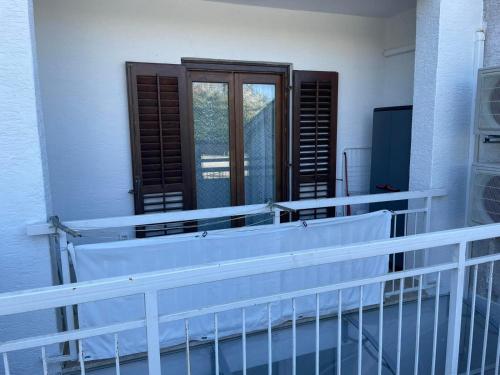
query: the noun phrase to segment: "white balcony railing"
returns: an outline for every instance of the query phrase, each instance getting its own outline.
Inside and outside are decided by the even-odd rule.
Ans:
[[[451,272],[450,302],[446,362],[446,374],[456,374],[457,370],[461,329],[462,299],[466,271],[472,268],[474,280],[477,280],[477,266],[483,264],[489,264],[490,269],[496,261],[500,260],[500,254],[478,258],[466,259],[466,243],[500,236],[500,224],[438,232],[343,247],[315,249],[292,254],[272,255],[184,269],[179,269],[72,284],[5,294],[0,295],[0,316],[15,314],[143,293],[146,315],[144,319],[88,329],[74,330],[0,343],[0,351],[3,355],[6,374],[9,374],[8,353],[29,348],[40,348],[45,370],[48,366],[44,348],[49,345],[77,340],[80,346],[79,357],[82,374],[84,370],[82,343],[84,339],[101,335],[115,334],[118,348],[119,333],[136,328],[145,327],[147,332],[149,374],[160,374],[159,324],[176,320],[184,320],[186,336],[186,355],[189,374],[189,319],[201,315],[211,314],[214,318],[215,356],[215,369],[219,368],[217,322],[218,314],[225,311],[239,309],[244,317],[246,308],[261,305],[269,307],[272,302],[291,300],[293,305],[296,299],[305,296],[316,296],[317,301],[323,293],[338,291],[339,304],[341,305],[342,291],[351,288],[359,288],[361,295],[364,287],[371,284],[382,284],[396,280],[400,281],[397,353],[401,353],[402,307],[403,279],[417,276],[421,281],[424,276],[436,275],[436,312],[432,319],[436,321],[436,316],[439,312],[440,287],[443,273]],[[451,245],[448,252],[454,255],[454,259],[448,262],[389,274],[374,278],[355,280],[343,283],[231,303],[224,305],[208,306],[202,309],[161,316],[158,315],[158,292],[166,289],[291,269],[390,254],[395,248],[404,253],[422,249],[431,249]],[[420,337],[419,328],[421,321],[422,281],[418,288],[416,338]],[[293,342],[292,352],[293,374],[296,370],[296,318],[295,313],[292,318]],[[378,351],[378,373],[382,372],[383,332],[379,328]],[[319,310],[316,319],[315,357],[319,356]],[[245,341],[246,330],[244,323],[241,328],[243,364],[246,358]],[[473,348],[482,352],[481,374],[484,372],[487,339],[481,348]],[[433,369],[436,361],[437,330],[434,330],[432,343],[433,347]],[[379,309],[380,322],[379,327],[383,327],[384,298],[381,294]],[[338,359],[342,357],[342,341],[339,327],[337,349]],[[419,343],[416,342],[414,363],[419,364]],[[359,338],[358,359],[362,366],[361,337]],[[116,372],[120,371],[120,356],[116,350]],[[470,359],[472,351],[472,340],[468,342],[467,355]],[[490,306],[492,278],[490,273],[488,304]],[[271,341],[268,341],[269,358],[273,358]],[[361,326],[364,310],[359,308],[359,319]],[[398,356],[396,373],[400,373],[400,356]],[[472,299],[474,303],[477,294],[474,287]],[[271,337],[273,327],[269,326],[267,334]],[[498,357],[497,353],[495,372],[498,373]],[[318,375],[318,360],[315,367]],[[338,313],[341,318],[341,308]]]
[[[335,293],[338,301],[337,322],[341,322],[346,314],[357,314],[358,334],[356,363],[358,375],[364,373],[363,320],[368,308],[363,304],[363,289],[370,285],[381,285],[380,301],[376,308],[378,312],[378,332],[376,336],[376,367],[379,374],[385,373],[384,345],[396,345],[394,373],[403,374],[402,354],[409,347],[408,340],[402,333],[405,328],[403,312],[404,295],[413,290],[416,313],[412,360],[415,375],[422,366],[421,326],[426,323],[432,327],[432,354],[428,365],[429,373],[436,373],[439,349],[438,338],[438,316],[447,313],[446,360],[445,374],[458,374],[459,355],[465,358],[465,372],[470,374],[472,357],[480,353],[480,373],[494,369],[498,373],[500,346],[497,338],[496,356],[492,360],[487,354],[493,342],[487,338],[493,333],[489,323],[491,313],[494,263],[500,260],[500,254],[473,258],[465,256],[467,247],[470,242],[500,237],[500,224],[412,235],[407,229],[410,214],[424,214],[424,228],[428,224],[431,198],[444,195],[442,191],[399,193],[313,201],[288,202],[273,206],[259,205],[263,213],[274,210],[276,219],[285,207],[297,209],[315,208],[406,199],[425,199],[424,208],[403,211],[406,236],[392,239],[339,247],[328,247],[297,252],[276,254],[183,268],[71,284],[4,294],[0,294],[0,316],[50,309],[63,308],[84,303],[140,294],[144,296],[145,315],[143,319],[83,329],[73,329],[43,336],[29,337],[0,343],[0,351],[3,355],[5,372],[9,375],[9,353],[17,351],[39,348],[45,374],[49,374],[46,348],[51,345],[77,342],[79,371],[83,374],[88,364],[84,361],[85,339],[105,335],[115,335],[115,370],[118,375],[123,362],[120,353],[120,334],[133,329],[145,328],[147,337],[147,374],[162,374],[162,367],[159,336],[160,324],[177,321],[184,321],[186,373],[191,374],[191,360],[190,319],[208,315],[213,317],[213,364],[215,373],[219,374],[221,370],[219,351],[221,339],[218,328],[224,312],[240,311],[242,316],[240,333],[242,373],[247,374],[247,338],[250,333],[245,325],[245,312],[257,306],[266,310],[270,317],[273,302],[290,301],[292,308],[290,323],[291,335],[291,373],[297,374],[297,327],[299,318],[296,313],[295,304],[301,297],[311,296],[316,299],[316,313],[314,319],[314,364],[310,372],[320,374],[320,325],[321,317],[319,300],[327,293]],[[359,278],[355,275],[348,281],[307,289],[249,299],[162,315],[158,311],[159,291],[268,273],[370,258],[383,255],[404,254],[405,259],[415,259],[415,254],[432,254],[438,252],[444,261],[432,261],[427,258],[424,263],[411,262],[409,266],[377,277]],[[216,209],[109,219],[101,219],[63,223],[69,227],[79,231],[113,227],[119,227],[230,216],[254,212],[257,206]],[[481,265],[488,268],[487,284],[486,313],[480,348],[475,346],[478,327],[473,324],[476,305],[478,269]],[[391,302],[397,306],[397,343],[384,342],[384,314]],[[470,293],[472,323],[463,333],[462,320],[465,288],[469,277],[472,285]],[[342,309],[342,292],[354,289],[359,291],[360,298],[359,305],[355,312]],[[338,324],[336,343],[336,372],[342,374],[342,351],[346,344],[342,337],[343,324]],[[272,372],[273,350],[272,332],[275,328],[270,321],[264,334],[267,338],[268,373]],[[434,314],[422,314],[423,293],[434,300]],[[41,224],[30,227],[30,234],[42,234],[55,233],[51,225]],[[442,298],[449,299],[448,311],[440,311]],[[461,350],[460,334],[467,339]]]

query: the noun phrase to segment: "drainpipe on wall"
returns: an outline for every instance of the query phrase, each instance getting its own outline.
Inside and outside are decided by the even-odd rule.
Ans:
[[[467,172],[466,208],[465,225],[468,226],[468,221],[470,210],[470,199],[472,171],[472,167],[475,157],[476,138],[475,133],[476,104],[477,90],[478,70],[484,67],[484,53],[486,29],[486,25],[483,21],[483,27],[477,30],[475,34],[475,47],[474,52],[473,75],[472,107],[469,136],[469,150]]]

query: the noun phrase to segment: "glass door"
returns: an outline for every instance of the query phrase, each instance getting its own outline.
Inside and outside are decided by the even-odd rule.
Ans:
[[[236,74],[237,127],[241,134],[242,151],[238,154],[242,157],[239,172],[241,193],[239,204],[254,204],[279,201],[281,197],[280,190],[281,140],[281,117],[280,113],[281,95],[281,83],[280,76],[261,74]],[[266,223],[273,220],[267,214],[253,217],[248,217],[246,221],[247,225]]]
[[[233,75],[225,73],[201,73],[195,72],[190,75],[192,112],[192,126],[194,153],[194,163],[196,207],[200,209],[230,206],[235,204],[234,184],[232,182],[234,165],[234,143],[231,139],[232,133],[230,124],[234,122],[233,117]],[[210,226],[208,221],[204,221],[202,225],[209,229],[217,229],[229,227],[229,224],[219,223]]]
[[[281,122],[282,100],[281,76],[272,74],[234,73],[214,72],[190,72],[192,114],[193,157],[196,205],[198,209],[262,203],[281,200],[281,182],[282,126]],[[269,221],[269,215],[262,215],[252,218],[247,218],[247,224],[257,224]]]

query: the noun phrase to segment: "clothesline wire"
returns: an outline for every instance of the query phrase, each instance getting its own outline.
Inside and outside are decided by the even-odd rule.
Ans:
[[[232,222],[244,219],[248,216],[267,215],[274,215],[274,213],[247,213],[247,214],[214,221],[211,221],[204,223],[188,225],[190,224],[184,224],[177,226],[168,226],[168,224],[148,224],[147,227],[159,227],[157,228],[150,228],[146,229],[138,228],[133,229],[137,232],[173,231],[178,230],[202,228],[219,224],[232,223]],[[78,228],[79,231],[84,230],[94,232],[91,234],[82,233],[82,237],[87,238],[116,239],[116,236],[105,236],[97,234],[98,233],[108,234],[117,232],[111,230],[89,229]],[[250,227],[259,225],[269,221],[269,217],[246,225],[245,227]],[[280,212],[280,217],[288,214],[288,212]],[[199,232],[203,232],[205,233],[208,231],[197,231],[196,236],[200,236]],[[233,229],[231,228],[225,228],[217,230],[219,231]],[[185,220],[191,222],[197,220]],[[202,219],[206,221],[210,219]],[[145,224],[140,226],[146,226]]]
[[[265,212],[261,212],[261,208],[250,210],[239,216],[234,216],[224,219],[220,220],[220,222],[229,222],[234,220],[238,220],[245,217],[245,216],[265,214],[272,214],[273,212],[271,211],[267,213]],[[89,231],[100,230],[86,227],[71,227],[72,230],[79,231]],[[166,225],[169,223],[156,223],[152,224],[130,225],[138,227],[143,226]],[[183,221],[186,222],[200,220],[211,220],[209,219],[189,219],[185,220],[181,220],[175,221],[179,222]],[[126,227],[125,225],[121,227]]]

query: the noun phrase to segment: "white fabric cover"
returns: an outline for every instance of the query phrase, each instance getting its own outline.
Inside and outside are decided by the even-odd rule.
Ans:
[[[390,234],[391,215],[387,210],[358,216],[308,221],[306,227],[300,222],[208,232],[206,237],[192,234],[75,246],[74,259],[77,281],[84,281],[235,259],[288,252],[388,238]],[[246,299],[385,274],[388,270],[388,256],[378,256],[373,258],[272,273],[168,290],[159,292],[159,311],[162,315]],[[78,306],[78,318],[81,329],[144,318],[144,296],[137,295],[124,298],[82,304]],[[83,340],[83,348],[86,359],[101,359],[114,357],[114,338],[110,335]],[[147,345],[145,329],[119,333],[120,355],[124,355],[146,351]],[[160,338],[162,347],[184,342],[184,321],[160,325]],[[203,339],[213,337],[213,315],[189,319],[190,339]],[[241,310],[219,314],[219,336],[241,333]],[[256,306],[246,310],[246,332],[267,327],[267,306]],[[274,324],[288,320],[291,316],[291,301],[272,303],[272,318]],[[315,296],[296,299],[297,316],[315,316]],[[337,293],[327,293],[320,296],[321,313],[334,312],[337,307]],[[343,291],[343,310],[356,307],[359,303],[359,294],[357,289]],[[378,304],[380,292],[378,284],[364,288],[364,305]]]

